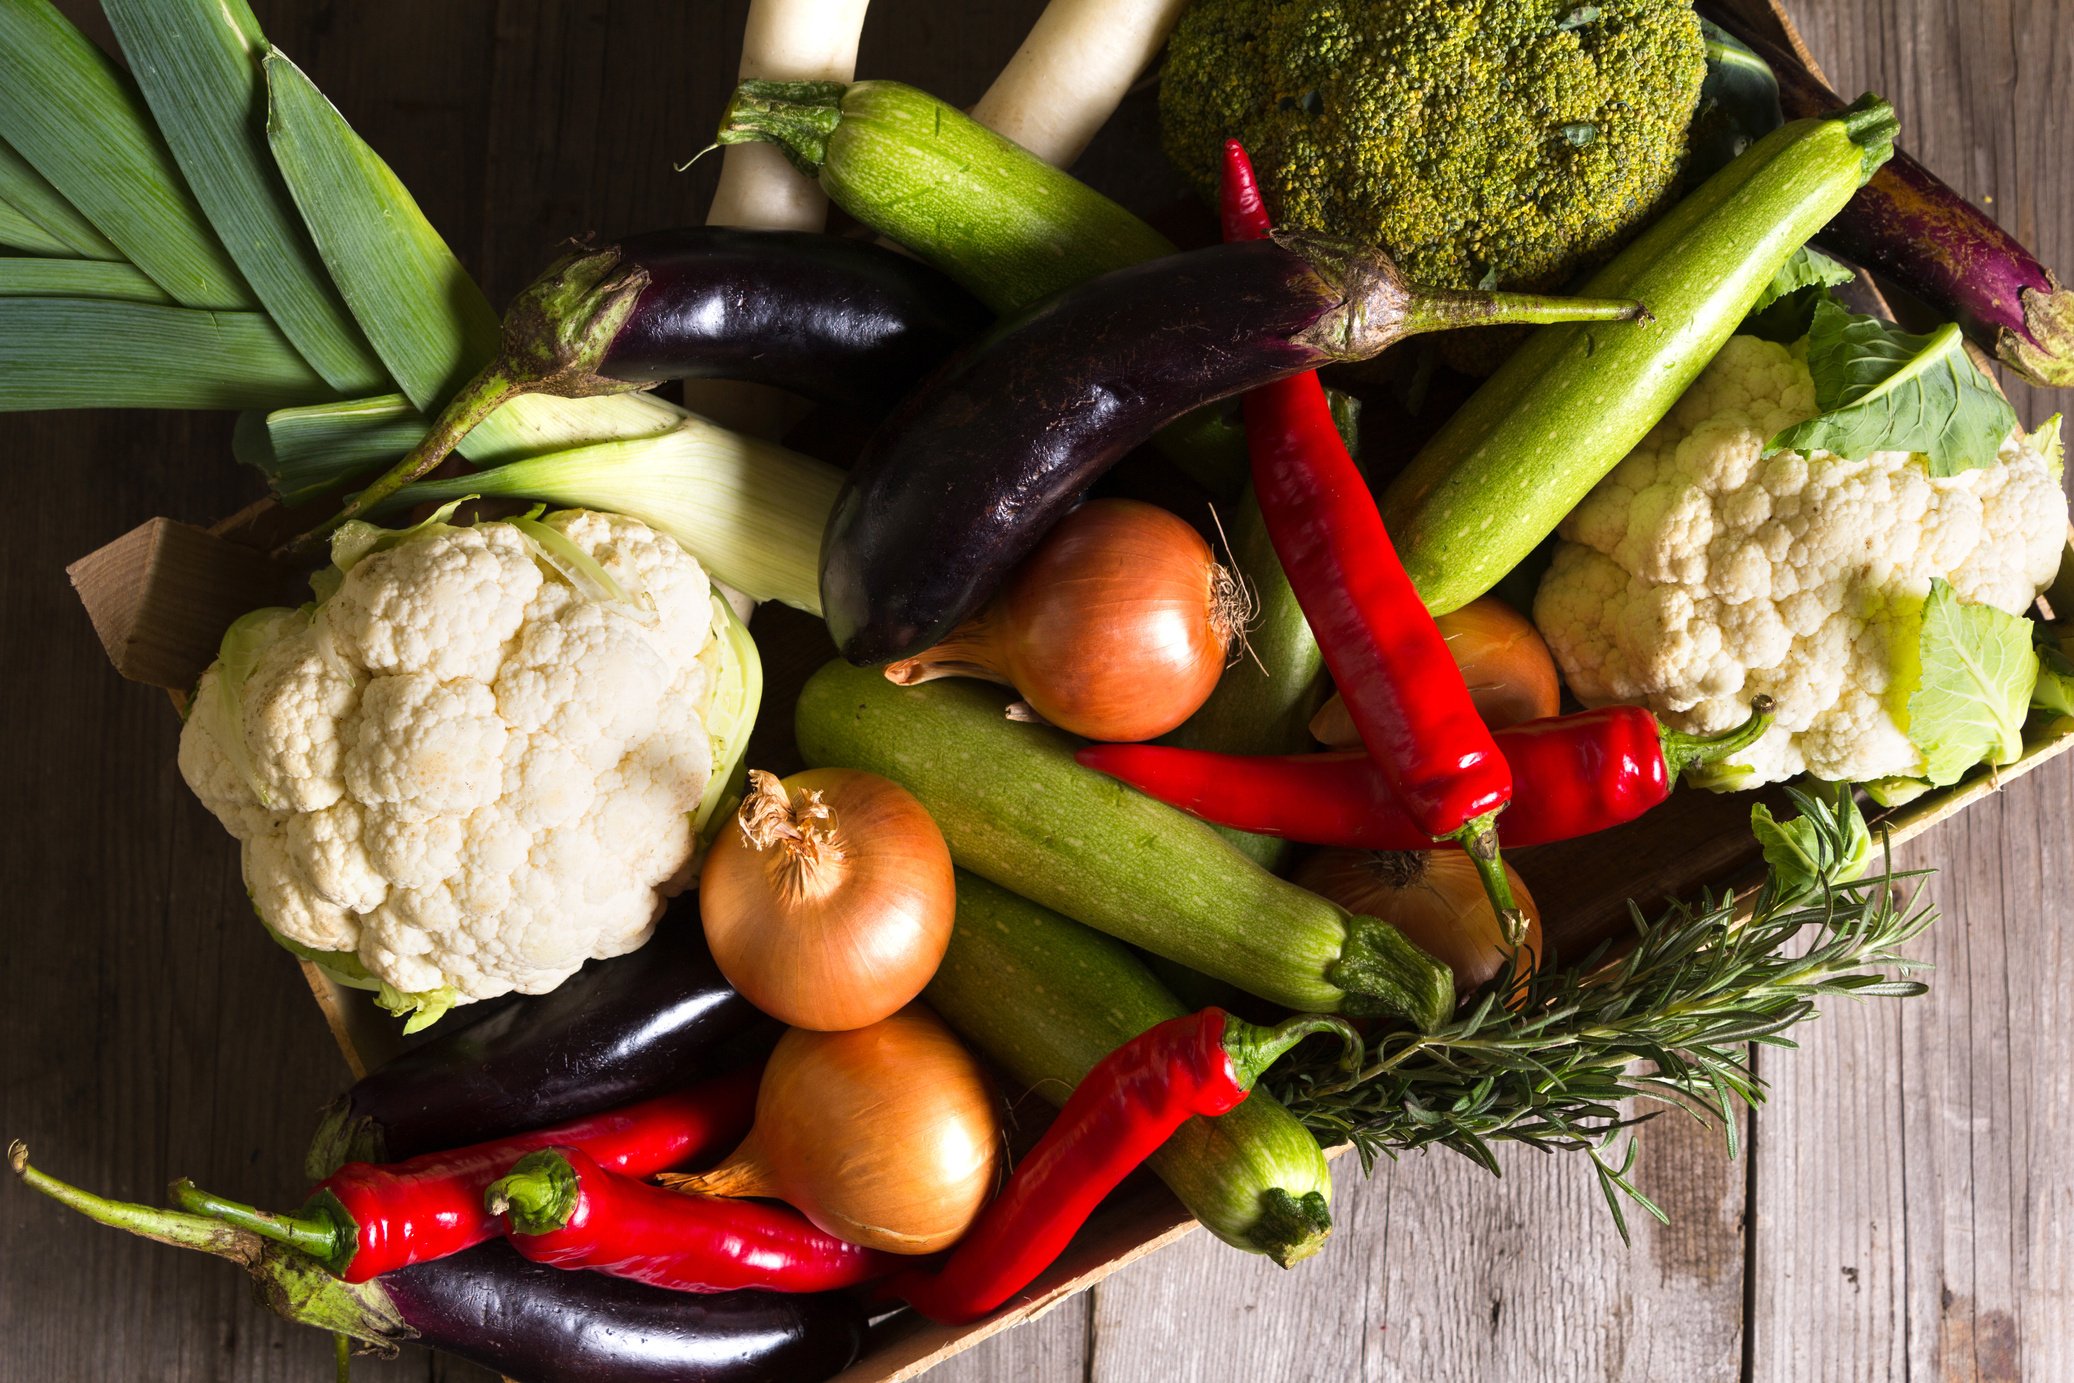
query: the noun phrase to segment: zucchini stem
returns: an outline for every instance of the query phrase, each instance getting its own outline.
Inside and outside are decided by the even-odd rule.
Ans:
[[[828,155],[828,140],[842,120],[841,101],[849,85],[841,82],[787,82],[750,79],[740,82],[725,109],[715,143],[722,146],[762,141],[775,145],[803,176],[817,180]]]

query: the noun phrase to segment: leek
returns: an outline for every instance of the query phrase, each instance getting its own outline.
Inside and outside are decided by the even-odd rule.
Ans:
[[[695,417],[686,417],[675,429],[658,437],[611,441],[517,461],[454,478],[417,482],[392,495],[389,507],[472,496],[525,499],[622,513],[670,535],[701,561],[714,579],[757,600],[775,600],[819,615],[819,544],[843,476],[834,468],[770,443],[736,434]]]
[[[426,420],[404,395],[390,395],[285,408],[268,413],[249,413],[241,417],[233,436],[233,452],[239,461],[260,471],[276,498],[291,506],[313,500],[349,481],[381,469],[415,445],[429,427]]]
[[[0,0],[0,136],[127,258],[181,304],[194,308],[247,309],[256,303],[189,191],[130,80],[46,0]]]
[[[88,259],[118,261],[124,257],[11,146],[0,140],[0,201],[4,201],[66,247],[62,253]]]
[[[103,5],[140,88],[176,161],[222,243],[276,324],[336,393],[367,393],[387,386],[389,377],[362,336],[299,221],[266,144],[261,56],[266,41],[244,0],[103,0]]]
[[[39,256],[62,256],[71,254],[71,247],[63,240],[46,229],[36,220],[10,202],[0,200],[0,247]]]
[[[194,310],[157,304],[76,298],[0,297],[0,412],[68,408],[265,408],[322,396],[326,387],[263,313]]]
[[[299,68],[275,50],[264,61],[268,98],[268,138],[277,164],[328,269],[356,320],[400,389],[420,410],[435,410],[495,355],[500,339],[499,317],[393,171],[359,136]],[[476,464],[493,464],[582,441],[653,435],[673,427],[684,412],[650,394],[631,394],[589,399],[517,398],[475,428],[459,449]]]
[[[99,260],[27,256],[23,257],[0,257],[0,298],[37,297],[95,298],[170,305],[171,300],[147,277],[130,265]]]

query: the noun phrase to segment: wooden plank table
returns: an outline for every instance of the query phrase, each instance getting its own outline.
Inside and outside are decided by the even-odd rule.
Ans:
[[[1945,921],[1918,948],[1939,967],[1928,999],[1836,1006],[1792,1052],[1763,1054],[1774,1100],[1745,1129],[1751,1152],[1731,1164],[1715,1135],[1666,1119],[1646,1130],[1641,1184],[1672,1212],[1621,1247],[1584,1167],[1509,1149],[1501,1182],[1444,1153],[1381,1167],[1371,1183],[1342,1163],[1338,1234],[1324,1254],[1289,1275],[1195,1235],[1031,1326],[994,1340],[933,1374],[936,1379],[1460,1379],[2041,1380],[2074,1378],[2074,1256],[2062,1231],[2074,1210],[2074,1167],[2057,1143],[2074,1121],[2074,1028],[2065,1023],[2073,912],[2060,881],[2074,871],[2074,761],[2062,758],[1904,852],[1903,865],[1935,865]],[[340,1063],[289,960],[252,925],[231,844],[178,780],[174,723],[160,694],[115,679],[65,583],[63,564],[155,513],[207,521],[259,492],[229,460],[226,417],[87,414],[0,418],[0,459],[14,522],[0,553],[0,778],[12,791],[0,837],[0,1135],[25,1137],[52,1171],[111,1193],[150,1201],[178,1173],[262,1202],[291,1203],[310,1112],[342,1082]],[[695,221],[717,165],[669,171],[701,146],[733,73],[743,0],[257,0],[261,21],[392,163],[499,302],[524,282],[565,234]],[[1907,144],[2054,262],[2074,266],[2074,177],[2057,136],[2074,73],[2074,12],[2055,0],[1801,0],[1796,17],[1841,89],[1879,88],[1900,108]],[[21,1190],[0,1187],[0,1380],[317,1378],[329,1371],[329,1341],[266,1315],[231,1268],[93,1229]],[[861,66],[970,101],[1017,43],[1038,0],[881,0]],[[1100,185],[1146,207],[1180,192],[1151,149],[1151,104],[1137,96],[1082,169]],[[357,1366],[362,1380],[486,1378],[481,1372],[416,1353]],[[2052,411],[2052,398],[2016,388],[2018,410],[2033,423]],[[65,11],[105,38],[88,0],[64,0]]]

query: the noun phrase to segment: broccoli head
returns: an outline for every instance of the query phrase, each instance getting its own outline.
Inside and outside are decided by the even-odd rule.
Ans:
[[[1214,195],[1223,140],[1235,136],[1248,145],[1278,224],[1376,241],[1389,250],[1412,280],[1439,287],[1551,288],[1610,257],[1675,190],[1706,68],[1705,38],[1688,0],[1196,0],[1172,36],[1160,92],[1164,143],[1169,157],[1209,195]]]

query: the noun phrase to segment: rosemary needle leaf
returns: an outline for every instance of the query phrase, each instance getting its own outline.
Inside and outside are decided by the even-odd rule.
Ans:
[[[1803,838],[1813,839],[1794,880],[1769,879],[1743,916],[1734,895],[1707,891],[1694,903],[1673,903],[1653,922],[1630,904],[1637,930],[1631,950],[1610,965],[1603,947],[1576,965],[1527,977],[1499,976],[1494,989],[1518,999],[1503,1006],[1484,999],[1433,1033],[1389,1032],[1373,1040],[1366,1069],[1349,1079],[1318,1059],[1280,1067],[1269,1079],[1275,1093],[1322,1138],[1352,1142],[1365,1165],[1416,1147],[1445,1146],[1496,1172],[1492,1145],[1504,1139],[1548,1151],[1586,1151],[1621,1236],[1629,1234],[1623,1206],[1631,1202],[1661,1220],[1664,1216],[1631,1179],[1640,1141],[1630,1135],[1616,1161],[1615,1137],[1654,1116],[1631,1102],[1676,1108],[1723,1129],[1731,1157],[1740,1152],[1736,1108],[1761,1102],[1766,1088],[1750,1064],[1752,1045],[1791,1047],[1786,1029],[1816,1016],[1818,996],[1905,997],[1926,992],[1921,982],[1895,976],[1923,968],[1899,952],[1935,919],[1904,884],[1925,872],[1885,870],[1878,878],[1847,882],[1838,876],[1861,863],[1864,825],[1846,787],[1819,794],[1796,793]]]

